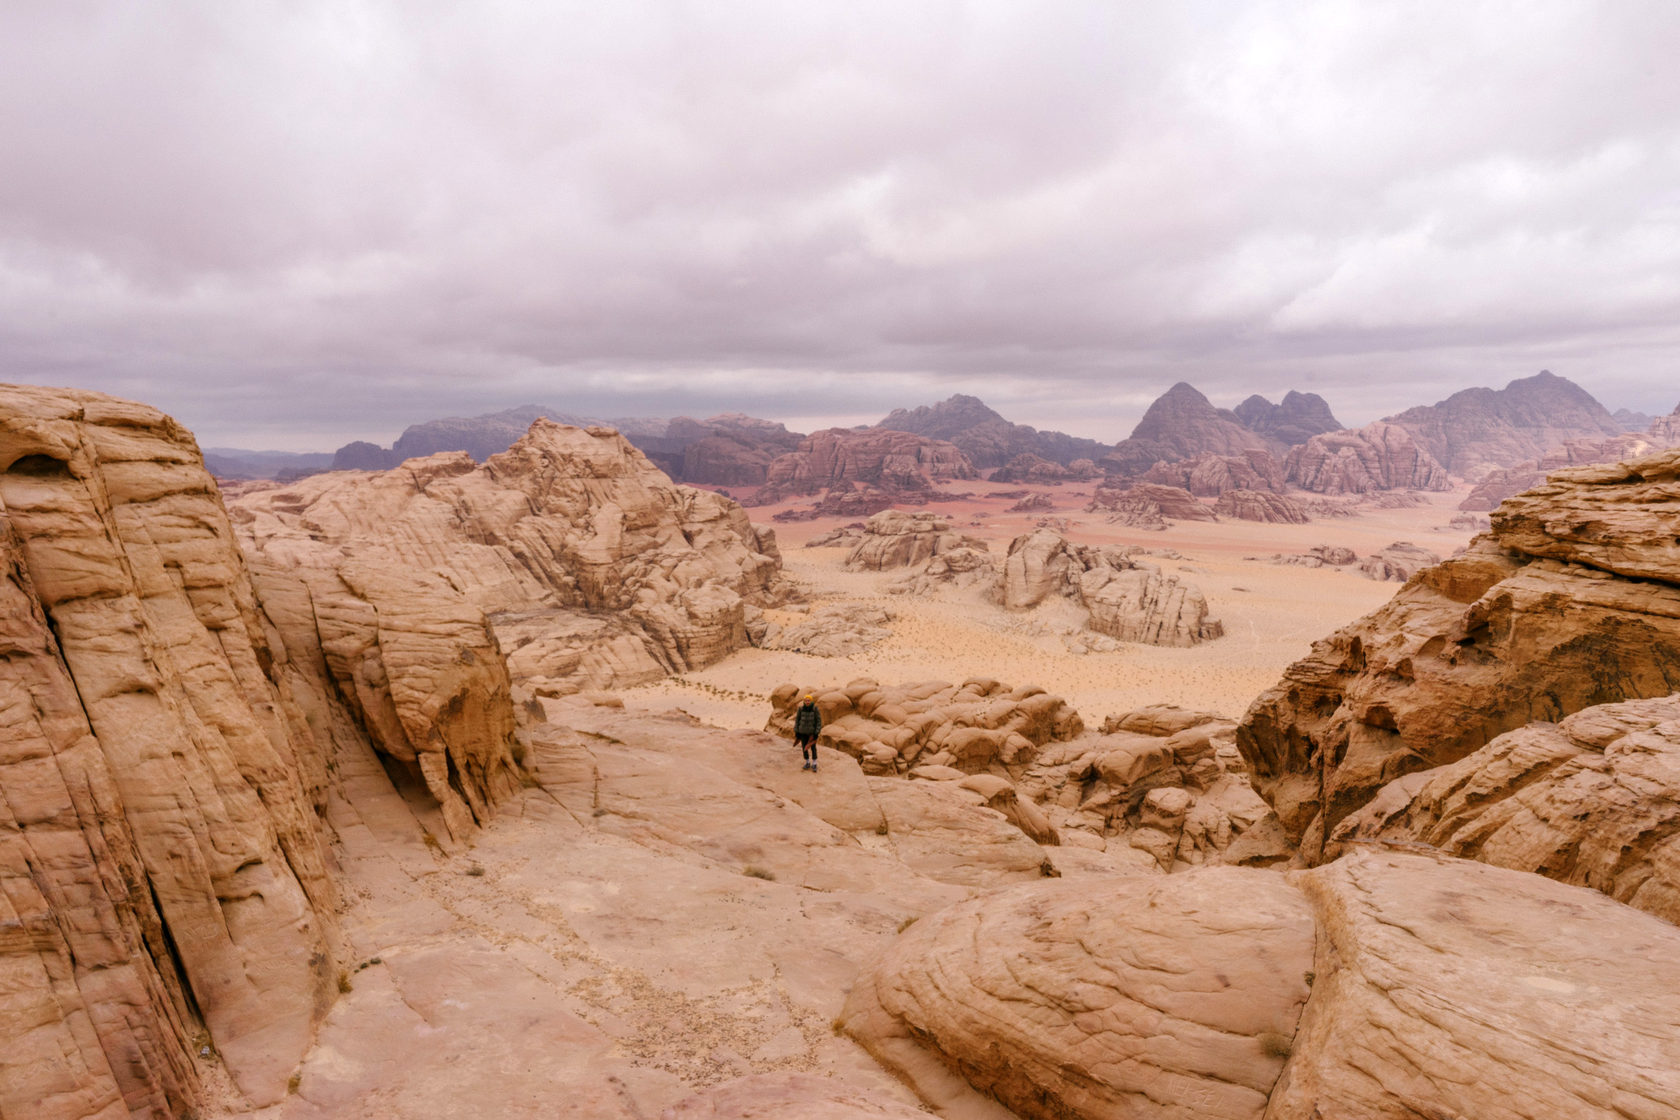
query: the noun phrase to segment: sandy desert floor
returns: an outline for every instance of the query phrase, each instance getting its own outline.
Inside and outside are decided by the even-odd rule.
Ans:
[[[1088,487],[1030,487],[1051,497],[1059,508],[1030,514],[1005,513],[1012,500],[989,497],[993,491],[1022,489],[977,482],[958,484],[976,496],[927,508],[950,514],[954,527],[987,541],[995,555],[1005,554],[1011,539],[1046,518],[1065,519],[1064,534],[1078,543],[1135,545],[1179,554],[1183,559],[1145,557],[1201,588],[1227,636],[1188,650],[1129,645],[1116,652],[1072,653],[1060,632],[1080,627],[1082,613],[1062,604],[1014,614],[992,604],[976,589],[946,589],[935,596],[914,598],[886,592],[902,572],[854,573],[841,570],[846,548],[803,548],[805,542],[850,521],[836,518],[776,525],[787,573],[811,599],[794,611],[847,602],[866,603],[893,611],[892,637],[854,657],[827,658],[786,651],[747,649],[707,669],[622,693],[629,707],[650,711],[677,707],[717,727],[763,728],[771,692],[780,682],[834,686],[865,675],[887,683],[991,677],[1013,685],[1034,684],[1068,698],[1089,723],[1145,704],[1170,703],[1236,717],[1317,639],[1381,606],[1400,585],[1367,579],[1356,571],[1267,563],[1273,554],[1297,554],[1321,544],[1349,547],[1362,557],[1397,541],[1410,541],[1446,558],[1469,541],[1475,530],[1449,527],[1463,493],[1425,495],[1428,506],[1405,509],[1361,509],[1357,516],[1285,526],[1236,521],[1172,522],[1165,533],[1128,529],[1082,511]],[[749,510],[758,524],[785,506]]]

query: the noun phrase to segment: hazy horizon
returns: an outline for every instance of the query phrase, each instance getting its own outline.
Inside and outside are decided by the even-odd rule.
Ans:
[[[1319,392],[1347,425],[1551,369],[1614,408],[1667,414],[1680,398],[1673,362],[1680,332],[1680,74],[1666,56],[1680,36],[1680,6],[1652,2],[1430,3],[1393,7],[1348,2],[699,4],[659,3],[440,6],[371,1],[287,5],[13,5],[0,12],[0,380],[95,389],[156,404],[194,430],[202,445],[322,452],[359,438],[386,445],[411,423],[538,403],[589,416],[697,416],[740,410],[803,429],[877,421],[888,412],[970,392],[1015,422],[1117,442],[1165,388],[1184,379],[1227,408],[1252,393]]]

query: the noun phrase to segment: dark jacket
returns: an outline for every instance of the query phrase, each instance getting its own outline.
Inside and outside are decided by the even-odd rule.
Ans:
[[[796,711],[794,722],[794,732],[796,737],[816,736],[822,729],[822,720],[816,705],[812,702],[804,702]]]

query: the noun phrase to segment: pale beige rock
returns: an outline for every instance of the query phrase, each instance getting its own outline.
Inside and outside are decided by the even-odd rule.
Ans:
[[[1557,724],[1535,723],[1502,735],[1461,761],[1396,780],[1336,829],[1334,853],[1347,841],[1370,840],[1426,844],[1451,854],[1595,889],[1677,925],[1680,920],[1680,695],[1586,708]]]
[[[922,1110],[813,1075],[795,1074],[761,1074],[724,1083],[678,1103],[660,1114],[661,1120],[925,1120],[930,1114]]]
[[[892,613],[882,608],[856,603],[841,603],[813,609],[800,621],[763,624],[756,633],[750,609],[747,626],[756,646],[767,649],[795,650],[821,657],[844,657],[854,655],[891,636]]]
[[[984,552],[988,547],[984,541],[951,531],[950,521],[928,512],[913,512],[892,509],[873,514],[866,523],[863,537],[848,555],[842,566],[848,571],[876,571],[923,564],[935,556],[961,548]]]
[[[7,386],[0,404],[0,497],[16,544],[11,571],[23,570],[56,642],[50,643],[18,616],[20,658],[8,659],[7,688],[42,714],[16,720],[17,752],[6,785],[15,829],[6,874],[30,882],[26,855],[34,846],[78,888],[46,902],[65,914],[35,930],[20,925],[18,950],[39,962],[28,983],[44,999],[47,976],[60,992],[52,1005],[37,1001],[39,1041],[62,1029],[59,1060],[28,1075],[31,1092],[58,1080],[64,1096],[36,1103],[38,1116],[100,1116],[112,1082],[140,1110],[149,1101],[190,1099],[195,1090],[181,1032],[199,1013],[241,1089],[259,1104],[277,1100],[335,993],[334,912],[337,900],[318,841],[311,792],[322,764],[306,722],[270,669],[274,661],[227,518],[190,435],[157,410],[91,393]],[[20,885],[12,905],[42,924],[36,888]],[[66,944],[56,930],[79,911],[92,923]],[[113,1068],[104,1072],[87,1047],[108,1039]],[[77,850],[85,842],[104,884],[92,882]],[[135,958],[137,922],[154,966]],[[113,911],[97,901],[113,892],[127,899]],[[34,614],[14,573],[18,609]],[[64,993],[66,983],[80,989],[80,1007]],[[25,825],[47,829],[26,840]]]
[[[1023,1118],[1260,1118],[1305,1000],[1313,961],[1313,915],[1305,897],[1273,873],[1220,868],[1165,878],[1079,879],[1013,888],[921,918],[857,981],[843,1013],[844,1029],[931,1099],[937,1101],[944,1068],[956,1069],[975,1086],[997,1097]]]
[[[1680,692],[1680,472],[1680,453],[1670,452],[1614,467],[1578,469],[1519,499],[1493,517],[1493,532],[1477,539],[1465,555],[1419,573],[1382,609],[1318,643],[1251,707],[1236,735],[1257,790],[1273,805],[1287,834],[1303,843],[1303,859],[1316,859],[1325,833],[1399,776],[1460,760],[1501,734],[1537,720],[1558,721],[1588,706]]]
[[[1440,563],[1442,558],[1437,554],[1408,542],[1395,542],[1358,561],[1358,569],[1369,578],[1384,581],[1405,582],[1422,570]]]

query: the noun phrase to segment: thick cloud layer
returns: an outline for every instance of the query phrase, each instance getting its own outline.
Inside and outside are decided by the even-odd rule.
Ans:
[[[387,440],[407,422],[536,400],[590,413],[666,415],[738,408],[804,425],[856,421],[970,390],[1015,419],[1115,440],[1171,381],[1190,379],[1221,403],[1295,387],[1318,390],[1351,422],[1550,367],[1617,406],[1671,410],[1680,304],[1679,6],[1651,3],[708,3],[204,3],[167,6],[71,3],[0,8],[0,379],[88,386],[154,401],[196,428],[206,443],[326,448],[355,436]]]

